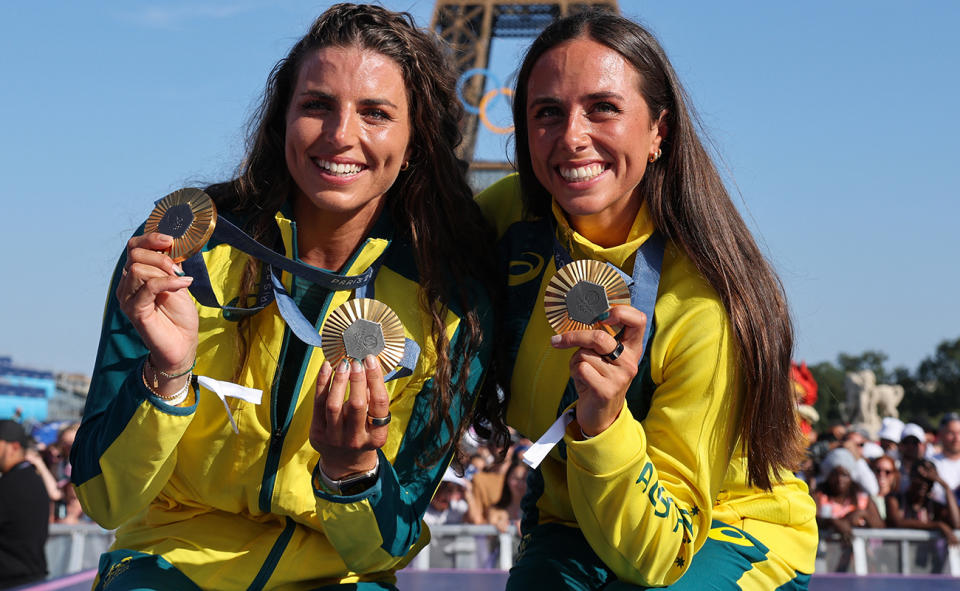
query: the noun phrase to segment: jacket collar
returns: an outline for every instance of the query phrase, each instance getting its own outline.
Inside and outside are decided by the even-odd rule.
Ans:
[[[394,227],[388,211],[384,209],[368,235],[360,244],[348,261],[342,272],[343,276],[361,273],[369,267],[376,259],[380,257],[392,241],[394,233]],[[296,234],[297,230],[291,206],[287,201],[275,215],[276,222],[280,231],[283,243],[285,255],[290,258],[298,259]]]
[[[624,268],[631,259],[636,250],[650,237],[655,230],[646,201],[643,202],[632,225],[625,243],[609,247],[603,247],[595,244],[571,227],[562,208],[553,199],[552,204],[552,212],[557,224],[557,236],[560,242],[568,251],[574,259],[588,258],[612,263],[619,268]]]

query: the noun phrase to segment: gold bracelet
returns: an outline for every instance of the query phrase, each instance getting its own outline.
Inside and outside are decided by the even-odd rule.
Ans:
[[[167,379],[174,379],[191,373],[196,364],[196,357],[189,369],[183,372],[175,374],[169,374],[160,369],[154,364],[152,362],[149,353],[144,365],[148,364],[151,366],[153,375],[153,387],[158,389],[159,385],[157,377],[158,374]]]
[[[156,397],[168,404],[174,406],[183,402],[187,398],[192,376],[192,371],[188,371],[187,374],[180,374],[188,377],[182,389],[170,395],[164,395],[156,391],[149,383],[146,377],[146,367],[147,363],[144,363],[141,377],[145,387]],[[154,382],[156,380],[154,375]]]

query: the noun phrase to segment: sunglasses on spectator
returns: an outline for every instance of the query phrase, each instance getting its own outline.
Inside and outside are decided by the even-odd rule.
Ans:
[[[897,471],[896,470],[888,469],[878,469],[875,471],[879,474],[893,474]]]

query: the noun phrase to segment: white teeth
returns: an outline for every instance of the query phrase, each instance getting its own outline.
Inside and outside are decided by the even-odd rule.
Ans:
[[[567,181],[581,181],[590,180],[601,174],[604,170],[603,165],[598,163],[588,165],[574,168],[559,168],[560,175]]]
[[[362,170],[362,166],[357,164],[338,163],[321,160],[313,160],[320,167],[333,174],[340,175],[349,175],[358,173]]]

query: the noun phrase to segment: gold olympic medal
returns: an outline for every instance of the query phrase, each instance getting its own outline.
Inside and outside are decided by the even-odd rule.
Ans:
[[[593,260],[578,260],[564,266],[556,272],[547,285],[544,298],[544,306],[548,322],[557,334],[577,330],[602,329],[611,332],[610,328],[595,321],[599,316],[615,305],[630,304],[630,294],[625,281],[614,269],[602,262]]]
[[[344,358],[362,360],[368,355],[374,355],[379,359],[384,375],[396,368],[403,356],[405,341],[404,327],[395,313],[386,304],[374,299],[360,298],[347,301],[332,312],[325,322],[321,330],[321,348],[327,360],[335,368]]]
[[[144,233],[158,232],[171,236],[174,241],[169,253],[174,262],[179,263],[200,252],[213,233],[217,216],[215,204],[205,192],[195,188],[187,188],[173,192],[159,201],[146,221]]]

